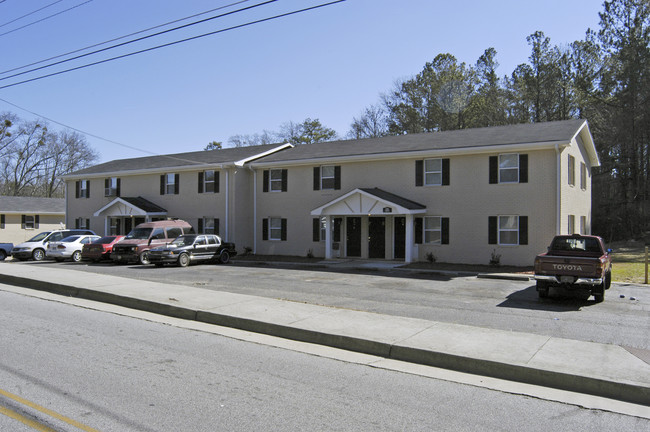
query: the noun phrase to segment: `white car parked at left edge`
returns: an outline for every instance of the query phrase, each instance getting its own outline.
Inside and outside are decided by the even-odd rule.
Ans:
[[[101,238],[100,236],[94,235],[74,235],[65,238],[57,242],[50,242],[46,251],[46,257],[58,261],[63,261],[66,259],[72,259],[73,262],[81,262],[81,253],[84,245],[91,243]]]

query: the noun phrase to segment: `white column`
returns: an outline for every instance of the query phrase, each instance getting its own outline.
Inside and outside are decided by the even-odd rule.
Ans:
[[[327,215],[329,216],[326,216],[325,229],[326,234],[325,239],[326,248],[325,253],[325,258],[328,259],[332,259],[332,255],[331,226],[331,216]]]
[[[405,217],[406,221],[405,243],[405,263],[409,263],[413,262],[414,237],[414,218],[412,214],[406,214]]]

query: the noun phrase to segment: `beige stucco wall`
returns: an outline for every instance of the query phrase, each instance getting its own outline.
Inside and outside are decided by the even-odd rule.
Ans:
[[[531,265],[535,255],[543,251],[555,231],[555,216],[557,212],[556,159],[554,150],[528,152],[529,183],[515,184],[489,184],[489,156],[498,154],[462,155],[449,155],[450,163],[450,185],[415,187],[415,158],[338,164],[341,168],[341,190],[313,191],[313,165],[288,166],[288,192],[261,192],[263,177],[260,170],[257,177],[257,254],[283,254],[305,256],[310,249],[315,256],[325,256],[325,242],[313,242],[311,211],[357,188],[371,188],[376,187],[424,205],[428,208],[423,216],[450,217],[450,245],[418,245],[416,259],[425,260],[426,254],[432,252],[439,262],[458,262],[488,264],[493,251],[501,256],[501,264]],[[529,217],[529,244],[525,246],[501,246],[488,244],[488,216],[520,215]],[[287,219],[287,241],[262,241],[262,218],[279,217]],[[386,220],[388,258],[392,250],[393,216],[388,216]],[[362,244],[363,255],[367,254],[367,244]],[[363,239],[367,237],[367,232],[362,232]]]
[[[571,144],[562,151],[560,156],[561,170],[561,199],[560,234],[573,234],[569,232],[569,215],[575,216],[575,233],[580,233],[580,217],[585,215],[586,219],[585,234],[591,234],[591,168],[579,135]],[[575,158],[575,185],[569,185],[569,154]],[[587,171],[586,188],[581,188],[581,163],[585,164]]]
[[[49,231],[56,229],[65,228],[65,219],[64,215],[49,215],[39,214],[39,227],[32,229],[23,229],[21,226],[21,214],[5,214],[5,228],[0,230],[0,243],[12,243],[16,245],[29,240],[40,232]],[[32,213],[24,213],[30,215],[35,215]]]

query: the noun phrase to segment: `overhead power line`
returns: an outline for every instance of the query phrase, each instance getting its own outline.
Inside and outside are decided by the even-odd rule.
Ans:
[[[1,75],[15,71],[46,62],[52,60],[70,55],[120,40],[143,33],[193,18],[240,4],[251,0],[241,0],[236,2],[223,6],[175,20],[125,35],[78,49],[41,60],[18,67],[3,71],[0,71],[0,75]],[[0,0],[1,3],[7,0]]]
[[[58,0],[31,12],[19,17],[2,24],[0,24],[0,28],[10,24],[20,20],[43,10],[63,1],[64,0]]]
[[[172,46],[194,40],[245,27],[309,11],[344,2],[345,0],[337,0],[326,3],[273,16],[248,22],[223,29],[218,30],[183,39],[133,52],[118,56],[90,63],[76,67],[48,74],[2,86],[0,86],[0,90],[35,81],[90,67],[101,64],[120,59]],[[6,79],[11,77],[1,78]]]
[[[0,37],[17,31],[33,25],[54,17],[62,14],[77,8],[86,4],[94,0],[87,0],[84,2],[76,5],[64,10],[48,16],[38,20],[30,23],[9,31],[0,34]]]
[[[145,36],[121,43],[70,58],[35,68],[4,77],[0,78],[1,81],[45,69],[65,63],[117,48],[148,39],[196,25],[220,18],[256,8],[262,6],[279,1],[277,0],[269,0],[264,2],[221,14],[191,23]]]

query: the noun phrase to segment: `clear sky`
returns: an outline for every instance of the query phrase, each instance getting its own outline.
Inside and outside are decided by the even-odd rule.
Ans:
[[[392,88],[395,81],[412,77],[439,53],[451,53],[461,62],[473,65],[488,46],[496,48],[499,75],[509,75],[517,65],[528,61],[530,50],[525,37],[540,29],[558,46],[584,38],[587,28],[598,29],[602,0],[455,0],[349,0],[338,4],[221,33],[207,37],[0,90],[0,112],[9,111],[28,121],[37,117],[3,101],[112,142],[87,135],[88,141],[100,155],[100,161],[199,150],[214,140],[227,143],[229,136],[279,130],[281,123],[317,118],[344,138],[353,119]],[[0,0],[0,72],[52,57],[239,1],[229,0]],[[329,0],[279,0],[272,3],[55,67],[9,79],[1,79],[19,71],[0,74],[0,87],[34,77],[327,2]],[[173,25],[177,26],[263,2],[252,0]],[[52,4],[41,11],[22,18],[26,14]],[[144,36],[140,34],[109,45]],[[64,129],[59,124],[50,124],[52,129]]]

